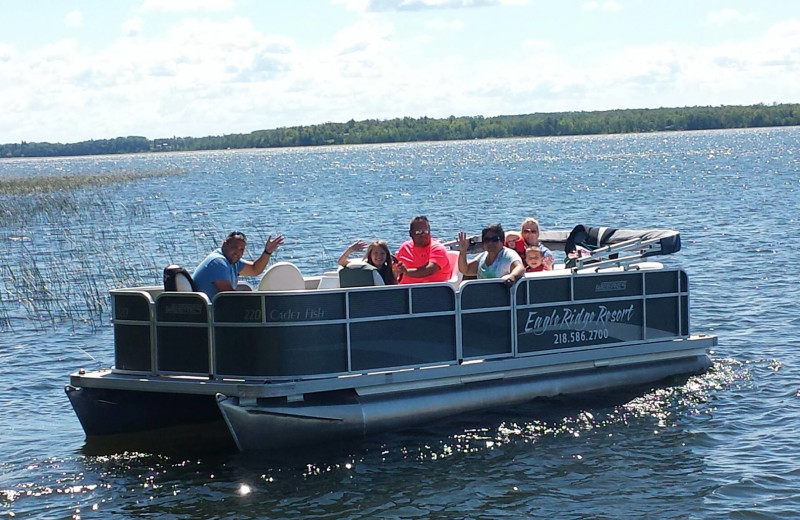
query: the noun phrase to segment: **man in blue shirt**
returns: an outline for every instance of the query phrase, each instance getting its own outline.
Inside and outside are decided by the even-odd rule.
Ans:
[[[244,276],[256,276],[262,273],[267,265],[271,256],[284,242],[284,236],[278,235],[274,240],[270,234],[262,253],[254,262],[242,260],[247,242],[246,236],[242,232],[234,231],[227,236],[221,247],[210,253],[198,266],[193,275],[193,279],[197,288],[208,295],[209,299],[213,299],[214,295],[218,292],[235,290],[238,283],[238,278],[240,274]]]

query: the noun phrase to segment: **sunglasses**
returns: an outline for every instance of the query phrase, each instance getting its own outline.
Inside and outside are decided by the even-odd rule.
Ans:
[[[413,231],[413,235],[418,235],[416,236],[423,235],[428,235],[430,234],[430,230],[426,230],[422,229],[423,230],[417,230]]]
[[[243,233],[239,231],[233,231],[226,237],[229,238],[233,238],[239,236],[244,240],[246,241],[247,239],[246,235]]]
[[[503,239],[499,236],[486,236],[482,238],[483,243],[484,242],[499,242]]]

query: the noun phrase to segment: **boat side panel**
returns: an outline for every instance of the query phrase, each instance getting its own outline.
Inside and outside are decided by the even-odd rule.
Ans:
[[[511,317],[510,307],[508,310],[497,310],[478,312],[462,313],[462,349],[464,359],[479,358],[498,356],[510,356],[512,352],[512,338],[510,325]]]
[[[215,347],[216,374],[221,375],[257,377],[266,374],[277,376],[293,376],[348,372],[346,328],[345,323],[321,324],[317,323],[295,327],[245,327],[216,325],[215,330]]]
[[[633,343],[645,340],[686,336],[688,331],[688,296],[685,283],[685,273],[677,270],[670,271],[583,274],[563,279],[542,279],[526,278],[517,291],[516,312],[517,353],[527,354],[610,344]],[[566,300],[542,306],[542,295],[553,291],[562,299],[568,291],[571,296]],[[564,283],[572,283],[570,291]]]
[[[122,370],[141,371],[150,372],[152,367],[151,348],[151,322],[142,323],[114,323],[115,351],[115,367]]]
[[[590,303],[529,308],[525,308],[517,310],[518,336],[518,352],[522,354],[536,352],[643,340],[643,303],[639,300]]]
[[[176,372],[194,374],[209,374],[210,333],[209,329],[210,317],[209,303],[206,297],[198,293],[188,293],[166,292],[156,298],[155,306],[157,357],[157,371],[162,372]]]
[[[456,328],[454,315],[442,315],[384,321],[355,322],[350,325],[350,335],[352,358],[352,370],[368,370],[382,368],[388,366],[407,366],[456,362]]]
[[[153,368],[153,310],[153,299],[147,292],[131,290],[132,291],[112,291],[112,310],[114,319],[115,367],[121,370],[151,372]]]
[[[461,285],[457,294],[449,284],[428,284],[315,291],[220,293],[214,298],[212,323],[203,322],[202,301],[190,302],[193,292],[176,295],[161,294],[157,299],[158,310],[152,352],[148,358],[147,321],[119,320],[124,314],[144,317],[148,295],[132,302],[130,311],[117,304],[115,321],[126,336],[117,333],[118,369],[146,372],[152,366],[156,373],[209,374],[213,377],[244,378],[270,378],[334,376],[362,371],[387,370],[488,358],[506,358],[564,352],[688,336],[688,291],[686,274],[679,270],[637,270],[581,273],[564,272],[545,277],[526,277],[510,290],[499,280],[474,280]],[[118,303],[130,294],[115,294]]]
[[[604,276],[577,276],[573,278],[573,297],[575,301],[598,299],[598,298],[609,299],[619,299],[629,297],[635,297],[643,295],[643,273],[633,272],[635,273],[622,273],[611,276],[606,275]]]
[[[680,317],[680,298],[675,296],[668,296],[661,298],[649,298],[646,302],[646,326],[645,335],[647,339],[651,339],[681,336]]]

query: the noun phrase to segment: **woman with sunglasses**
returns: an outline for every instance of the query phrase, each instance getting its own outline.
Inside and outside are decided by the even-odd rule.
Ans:
[[[481,234],[484,251],[471,260],[467,261],[467,251],[469,247],[469,239],[467,233],[462,231],[458,234],[459,248],[458,266],[462,274],[466,276],[475,276],[479,279],[502,278],[507,286],[511,286],[524,275],[525,269],[520,256],[514,250],[504,247],[505,232],[500,224],[484,227]]]
[[[509,232],[505,240],[505,246],[514,249],[523,259],[526,253],[526,249],[531,246],[536,246],[540,248],[544,263],[551,270],[554,263],[554,255],[549,249],[540,242],[540,229],[538,221],[534,218],[528,217],[522,222],[520,232]]]

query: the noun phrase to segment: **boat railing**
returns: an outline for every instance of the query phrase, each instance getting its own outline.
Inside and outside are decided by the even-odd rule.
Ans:
[[[592,250],[589,256],[580,257],[575,259],[575,269],[580,269],[590,266],[596,268],[600,268],[612,266],[626,266],[641,260],[646,256],[657,254],[661,244],[661,238],[644,239],[640,238],[636,238],[627,241],[605,246]]]
[[[456,289],[449,283],[316,290],[229,292],[219,293],[211,303],[203,293],[162,292],[154,296],[142,288],[111,291],[115,325],[115,372],[170,376],[179,375],[220,379],[273,381],[346,376],[358,374],[455,365],[480,360],[544,355],[620,347],[689,336],[687,276],[682,270],[651,270],[589,273],[551,272],[544,276],[526,276],[509,290],[500,280],[477,280],[464,282]]]

